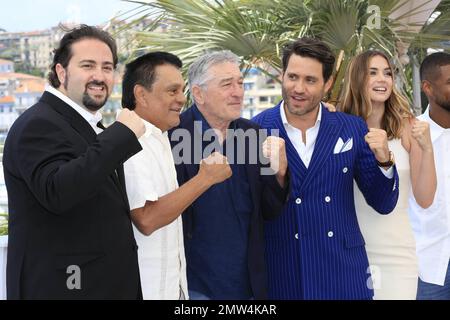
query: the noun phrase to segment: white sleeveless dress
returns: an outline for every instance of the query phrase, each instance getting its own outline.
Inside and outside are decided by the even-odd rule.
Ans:
[[[397,205],[389,215],[382,215],[374,211],[366,202],[362,194],[355,183],[354,191],[356,211],[360,228],[365,240],[372,278],[375,300],[412,299],[416,299],[418,276],[418,266],[415,248],[415,241],[408,214],[408,199],[411,188],[409,154],[403,147],[400,139],[395,139],[388,142],[390,150],[394,153],[399,179],[399,197]]]

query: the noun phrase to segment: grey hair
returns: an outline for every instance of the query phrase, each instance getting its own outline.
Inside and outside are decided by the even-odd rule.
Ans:
[[[229,50],[222,50],[204,54],[195,60],[190,66],[188,72],[188,79],[190,92],[192,93],[192,86],[197,85],[204,88],[207,82],[211,79],[207,72],[214,65],[226,62],[234,63],[239,66],[240,60],[238,56]]]

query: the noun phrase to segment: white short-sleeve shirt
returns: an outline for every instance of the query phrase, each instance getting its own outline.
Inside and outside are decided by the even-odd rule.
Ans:
[[[139,247],[138,254],[141,282],[144,299],[156,299],[160,300],[167,299],[176,300],[183,296],[188,297],[182,223],[182,219],[180,215],[175,221],[155,231],[149,236],[145,236],[133,225],[134,234]],[[147,201],[155,201],[178,188],[176,172],[168,135],[147,121],[143,120],[147,131],[139,140],[143,149],[124,163],[125,176],[127,193],[131,210],[143,207]]]

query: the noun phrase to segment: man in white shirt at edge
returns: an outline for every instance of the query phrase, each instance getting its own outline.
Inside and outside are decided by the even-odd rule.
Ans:
[[[439,52],[427,56],[422,63],[420,70],[423,90],[429,101],[429,105],[426,111],[418,119],[430,123],[431,136],[434,150],[437,174],[437,189],[433,203],[428,209],[423,209],[415,202],[414,197],[410,196],[410,215],[412,227],[416,238],[416,247],[419,263],[419,278],[417,300],[450,300],[450,270],[449,265],[450,251],[450,169],[448,165],[450,158],[450,53]]]
[[[176,173],[167,130],[179,124],[179,114],[186,100],[184,93],[184,82],[180,70],[182,63],[178,57],[166,52],[153,52],[142,56],[127,64],[123,80],[122,106],[134,111],[143,119],[147,132],[138,140],[144,149],[124,163],[127,193],[130,205],[135,237],[139,248],[138,255],[142,289],[144,299],[188,299],[186,273],[181,214],[191,203],[211,186],[228,178],[232,173],[226,158],[219,153],[215,153],[202,161],[198,174],[182,187],[178,188]]]

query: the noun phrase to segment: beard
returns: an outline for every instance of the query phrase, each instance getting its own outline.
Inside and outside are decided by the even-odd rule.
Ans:
[[[91,111],[95,112],[102,108],[105,105],[109,95],[106,95],[103,100],[98,101],[91,97],[87,92],[87,87],[85,91],[83,94],[82,101],[84,106]],[[90,84],[103,85],[105,86],[105,90],[108,90],[107,85],[102,82],[91,82],[87,84],[89,85]]]
[[[106,103],[109,96],[108,91],[109,93],[109,89],[105,82],[101,81],[97,81],[93,80],[95,81],[88,82],[85,87],[85,90],[82,97],[82,102],[85,107],[89,110],[95,112],[102,108]],[[105,90],[107,94],[106,94],[104,99],[100,101],[98,101],[92,97],[88,94],[87,89],[89,85],[91,85],[104,86]],[[66,75],[64,85],[65,90],[67,91],[68,87],[69,78],[67,72]]]
[[[442,108],[449,112],[450,112],[450,102],[447,98],[446,100],[445,97],[444,97],[439,96],[435,97],[435,103]]]
[[[291,106],[290,101],[290,97],[286,90],[282,85],[282,97],[284,101],[285,106],[286,106],[289,113],[297,116],[301,116],[305,115],[314,111],[319,104],[321,99],[313,99],[313,101],[308,105],[302,108],[297,108],[293,106]]]

